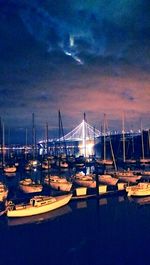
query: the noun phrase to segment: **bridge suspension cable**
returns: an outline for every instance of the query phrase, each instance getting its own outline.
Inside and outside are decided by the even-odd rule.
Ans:
[[[102,135],[102,133],[98,130],[90,125],[85,121],[85,119],[83,119],[83,121],[75,128],[70,132],[59,139],[61,141],[81,141],[83,138],[83,132],[85,136],[86,141],[87,140],[90,140],[98,137]]]

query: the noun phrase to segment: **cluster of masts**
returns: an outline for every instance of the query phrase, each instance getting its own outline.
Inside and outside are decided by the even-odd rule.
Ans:
[[[23,158],[21,166],[17,162],[11,165],[7,165],[2,168],[4,171],[4,176],[8,178],[17,177],[15,173],[18,169],[19,173],[22,170],[30,172],[26,178],[25,176],[20,180],[19,178],[18,181],[19,189],[24,193],[38,193],[38,196],[32,196],[29,203],[25,204],[25,203],[16,204],[11,201],[13,200],[8,200],[6,204],[5,210],[7,213],[8,217],[18,217],[35,215],[50,211],[62,206],[67,203],[68,203],[72,196],[79,199],[91,196],[108,195],[106,194],[124,192],[128,193],[128,196],[150,196],[150,185],[149,183],[150,171],[142,170],[130,170],[129,168],[125,170],[112,170],[112,167],[108,167],[112,165],[112,161],[105,159],[101,160],[94,157],[90,157],[86,158],[82,156],[76,157],[70,156],[68,157],[64,154],[57,157],[51,156],[45,156],[44,158],[32,159],[25,161]],[[45,196],[42,192],[45,185],[51,188],[50,189],[65,193],[64,197],[54,196]],[[4,183],[0,182],[0,202],[6,202],[9,190],[7,186]],[[47,172],[41,176],[43,176],[41,182],[33,180],[31,172],[41,170]],[[70,168],[72,169],[72,174],[69,176],[62,176],[61,172]],[[146,160],[147,164],[150,165],[150,161]],[[87,167],[91,169],[87,173]]]
[[[86,158],[90,155],[94,155],[96,158],[96,154],[92,149],[91,153],[87,153],[88,141],[93,139],[93,149],[95,144],[98,137],[103,143],[103,151],[100,153],[103,153],[103,159],[101,159],[105,165],[111,161],[107,161],[107,143],[109,140],[112,160],[111,163],[116,167],[116,162],[117,158],[115,156],[113,148],[112,139],[113,136],[109,133],[108,122],[104,113],[103,129],[101,132],[91,126],[86,122],[86,118],[85,113],[82,123],[69,133],[64,136],[64,132],[61,115],[60,111],[58,112],[59,128],[59,138],[53,142],[54,146],[53,146],[51,154],[57,156],[64,152],[68,157],[67,142],[76,141],[81,142],[82,155]],[[27,129],[26,132],[26,143],[24,147],[22,147],[25,153],[25,159],[27,158],[27,154],[31,152],[34,160],[39,152],[40,147],[42,147],[42,152],[48,156],[50,155],[50,147],[52,142],[49,141],[48,132],[48,123],[46,123],[46,134],[45,140],[41,141],[37,143],[36,134],[35,121],[34,112],[32,115],[32,145],[28,145],[27,140]],[[125,128],[124,115],[122,121],[122,143],[123,163],[134,163],[138,162],[134,159],[126,159],[126,137],[127,133],[125,132]],[[5,145],[5,129],[4,124],[1,120],[1,143],[0,147],[2,156],[2,161],[3,168],[6,163],[5,159],[6,155],[6,151],[10,149],[9,147]],[[149,162],[149,158],[145,156],[144,130],[142,128],[142,123],[141,126],[141,156],[138,160],[142,163],[145,163]],[[150,130],[148,130],[147,133],[148,152],[148,157],[150,154]],[[132,139],[135,136],[131,135]],[[101,136],[101,139],[99,137]]]
[[[100,158],[95,155],[89,156],[86,155],[86,146],[85,127],[83,131],[83,148],[84,154],[79,156],[71,155],[67,155],[67,153],[61,153],[61,146],[59,145],[59,149],[57,155],[50,155],[48,145],[47,143],[45,154],[40,155],[37,152],[35,137],[35,126],[33,126],[33,145],[31,149],[25,149],[23,154],[13,157],[13,155],[9,157],[9,161],[6,160],[6,153],[4,148],[1,149],[2,153],[1,173],[3,177],[12,178],[13,176],[17,177],[16,171],[25,173],[28,172],[28,176],[18,181],[19,189],[24,193],[38,193],[38,196],[32,196],[29,203],[25,204],[24,203],[16,204],[10,200],[7,201],[7,197],[9,193],[9,189],[4,183],[0,182],[0,201],[6,202],[4,212],[7,212],[7,217],[16,217],[29,216],[39,214],[56,209],[68,203],[72,197],[77,198],[85,198],[89,196],[95,196],[111,194],[110,192],[125,192],[130,196],[150,196],[150,185],[149,183],[150,171],[145,169],[146,165],[150,166],[150,157],[145,157],[144,144],[144,136],[142,132],[141,136],[142,156],[137,162],[135,159],[126,159],[126,147],[125,143],[126,137],[125,130],[122,131],[122,139],[123,157],[121,162],[115,159],[115,155],[113,149],[112,139],[109,136],[109,141],[112,157],[112,159],[107,157],[107,140],[104,132],[102,143],[103,147],[103,157]],[[42,195],[44,184],[54,190],[65,192],[65,195],[55,196],[48,196]],[[41,182],[35,182],[32,178],[32,172],[40,171],[43,177]],[[62,177],[61,172],[65,170],[72,170],[72,175],[68,177],[67,175]],[[134,165],[135,163],[138,169],[132,170],[128,167]],[[104,131],[105,131],[108,126],[105,119],[104,126]],[[60,122],[59,126],[62,127],[62,123]],[[86,171],[89,167],[90,172]],[[90,191],[94,189],[94,193]],[[149,138],[149,131],[148,133],[148,140]],[[111,191],[109,189],[111,186]],[[65,149],[67,151],[66,146]]]

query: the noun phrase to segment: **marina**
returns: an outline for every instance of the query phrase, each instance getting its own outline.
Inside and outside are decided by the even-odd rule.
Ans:
[[[2,251],[1,264],[8,264],[12,263],[20,265],[46,264],[49,258],[52,265],[68,264],[68,260],[70,265],[101,264],[122,265],[131,264],[149,264],[148,252],[149,232],[149,223],[150,213],[149,208],[150,194],[149,189],[144,192],[142,197],[132,196],[132,191],[139,191],[137,187],[147,187],[150,177],[149,173],[150,166],[147,162],[145,165],[137,163],[133,165],[126,162],[124,167],[116,163],[117,167],[117,171],[114,170],[114,165],[105,165],[97,163],[97,159],[92,156],[86,158],[83,156],[68,156],[64,154],[58,157],[54,155],[50,156],[37,154],[33,159],[32,149],[28,155],[28,161],[23,152],[14,154],[11,163],[16,165],[16,172],[6,172],[1,168],[0,180],[5,187],[5,196],[1,196],[1,205],[0,228],[1,234],[3,241],[0,245]],[[60,160],[69,162],[67,168],[60,167]],[[5,255],[6,251],[6,245],[10,255]],[[36,255],[32,254],[36,245]],[[43,167],[43,163],[48,165],[48,168]],[[59,198],[64,198],[63,200],[59,202]],[[134,249],[139,249],[138,254]],[[144,245],[140,244],[143,239]]]
[[[48,140],[36,143],[33,136],[33,145],[13,149],[2,142],[0,155],[1,159],[0,178],[1,185],[0,220],[0,229],[3,240],[0,245],[2,251],[1,264],[44,265],[50,260],[50,264],[55,265],[121,265],[140,264],[149,265],[148,249],[150,229],[149,224],[150,213],[149,209],[150,195],[149,182],[150,178],[149,145],[144,153],[145,162],[141,161],[143,155],[141,145],[141,134],[135,135],[130,134],[120,135],[97,135],[97,140],[89,143],[89,128],[91,131],[91,138],[93,138],[93,129],[83,120],[80,126],[81,132],[81,139],[75,143],[75,138],[72,143],[63,137],[56,140],[55,144]],[[136,144],[135,160],[129,151],[127,156],[126,148],[126,138],[130,142],[134,136]],[[144,133],[142,147],[146,146],[150,131]],[[10,254],[6,256],[6,246]],[[120,147],[119,153],[117,147]]]
[[[72,265],[77,264],[81,265],[86,264],[109,264],[114,265],[122,263],[124,265],[134,263],[139,265],[142,263],[149,265],[149,256],[148,252],[149,240],[149,222],[150,214],[147,196],[146,204],[135,201],[133,197],[130,201],[126,195],[117,195],[96,199],[96,198],[77,200],[73,200],[67,205],[51,212],[35,216],[20,218],[9,218],[1,215],[0,224],[1,235],[3,239],[0,244],[1,248],[1,264],[8,264],[12,263],[19,264],[47,264],[47,260],[50,260],[51,264],[58,265],[62,265],[68,263]],[[34,255],[33,254],[36,245],[36,251]],[[9,251],[9,255],[5,254]]]
[[[0,265],[150,265],[149,249],[150,237],[150,105],[150,64],[149,60],[150,50],[150,10],[148,0],[128,1],[101,0],[97,1],[87,0],[35,0],[31,1],[21,0],[1,0],[0,5]]]

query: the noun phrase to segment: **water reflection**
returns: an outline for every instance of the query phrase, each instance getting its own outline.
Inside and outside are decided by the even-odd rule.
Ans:
[[[99,205],[103,206],[101,205],[107,205],[108,201],[107,198],[102,198],[100,199],[99,200]]]
[[[38,224],[49,221],[64,215],[68,214],[72,212],[72,210],[69,205],[67,205],[59,209],[57,209],[53,211],[42,214],[41,214],[34,216],[18,218],[8,218],[8,225],[11,226],[21,225],[34,223],[37,224]]]
[[[57,265],[107,265],[129,265],[134,264],[138,265],[142,264],[149,265],[149,232],[150,234],[149,224],[150,212],[148,207],[135,207],[135,204],[130,202],[126,197],[120,196],[96,199],[96,198],[78,201],[74,200],[66,206],[56,211],[33,217],[27,218],[11,219],[3,218],[0,226],[2,227],[3,235],[1,242],[1,264],[14,264],[31,265],[35,264],[40,265],[46,265],[50,259],[50,264]],[[9,225],[4,229],[6,220]],[[54,213],[59,215],[54,216]],[[18,222],[23,225],[15,223]]]
[[[131,202],[138,203],[136,204],[142,205],[146,205],[150,204],[150,196],[146,197],[140,197],[136,198],[132,197],[128,197],[128,200]]]
[[[12,177],[16,177],[16,173],[5,173],[4,175],[9,179],[14,178]]]
[[[78,201],[76,204],[76,208],[78,209],[87,208],[87,201],[85,200],[83,201]]]
[[[124,196],[118,196],[118,202],[122,202],[126,199],[125,198]]]

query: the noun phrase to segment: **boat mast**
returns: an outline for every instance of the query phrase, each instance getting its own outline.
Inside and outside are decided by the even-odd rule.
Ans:
[[[5,165],[5,129],[4,122],[2,122],[2,167],[6,166]]]
[[[141,138],[142,152],[142,157],[143,161],[145,158],[144,145],[144,140],[143,131],[142,120],[141,122]]]
[[[103,137],[104,141],[103,150],[104,153],[103,158],[105,162],[106,158],[106,114],[104,114],[104,126],[103,130],[104,134],[104,139]]]
[[[58,147],[58,151],[57,156],[59,156],[59,167],[60,165],[60,139],[61,135],[60,131],[61,129],[60,120],[61,114],[60,113],[60,109],[58,112],[58,118],[59,126],[59,130],[58,135],[59,133],[58,138],[59,142]]]
[[[61,134],[62,132],[63,142],[64,140],[64,145],[66,157],[67,157],[67,148],[64,136],[64,132],[62,120],[60,111],[60,109],[58,113],[59,123],[59,148],[60,146],[60,142]]]
[[[112,144],[111,137],[109,134],[109,140],[111,151],[112,156],[115,170],[117,172],[116,160],[115,157]],[[106,119],[107,127],[107,131],[109,131],[108,128],[108,122]]]
[[[94,128],[94,148],[93,152],[94,150],[93,154],[94,152],[94,157],[96,157],[96,148],[95,147],[96,143],[95,130],[95,125]]]
[[[27,153],[28,151],[27,152],[28,148],[27,150],[28,140],[28,130],[29,129],[25,128],[25,159],[27,159]]]
[[[134,147],[134,137],[132,132],[132,150],[133,156],[135,152]]]
[[[148,149],[150,153],[150,128],[148,131],[148,146],[149,148]]]
[[[84,112],[83,126],[82,135],[82,139],[83,153],[84,157],[86,157],[86,116]]]
[[[35,123],[35,116],[33,112],[32,115],[32,149],[33,159],[35,159],[36,149],[36,138]]]
[[[2,134],[2,120],[0,116],[0,146],[1,156],[3,152],[2,149],[2,143],[3,139]],[[1,157],[1,163],[2,161],[2,155]]]
[[[125,121],[124,114],[123,112],[122,119],[122,130],[123,144],[123,161],[125,164],[126,158],[126,151],[125,138]]]
[[[8,147],[7,152],[8,150],[7,154],[7,158],[9,161],[10,157],[10,128],[8,128],[8,133],[7,140],[8,138],[7,143]]]
[[[48,157],[48,123],[46,121],[46,151]]]

